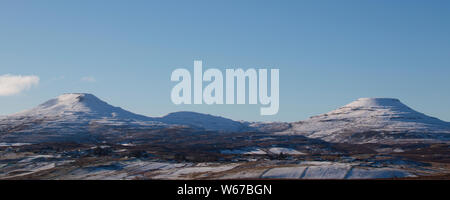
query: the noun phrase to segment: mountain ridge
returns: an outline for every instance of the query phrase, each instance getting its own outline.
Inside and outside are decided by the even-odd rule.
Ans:
[[[450,140],[450,123],[441,120],[416,111],[402,103],[400,100],[392,98],[360,98],[337,109],[321,115],[313,116],[306,120],[291,123],[285,122],[275,122],[271,123],[236,121],[219,116],[186,111],[170,113],[161,117],[150,117],[133,113],[111,105],[91,94],[85,93],[66,93],[53,99],[48,100],[34,108],[0,118],[0,130],[8,134],[0,134],[0,141],[10,138],[18,140],[24,135],[42,134],[40,138],[46,134],[52,137],[70,135],[77,137],[77,134],[88,136],[92,134],[93,129],[101,132],[101,128],[112,127],[126,128],[131,130],[144,129],[157,129],[181,126],[187,127],[197,130],[201,130],[221,132],[236,132],[257,131],[283,135],[300,135],[329,142],[346,143],[358,143],[393,142],[403,139],[446,141]]]
[[[170,113],[162,117],[150,117],[134,113],[111,105],[92,94],[86,93],[66,93],[49,100],[33,108],[6,116],[0,119],[0,130],[7,129],[8,124],[17,127],[23,127],[26,123],[28,128],[32,123],[34,129],[30,128],[31,132],[41,130],[54,132],[60,129],[69,129],[75,131],[89,132],[87,127],[93,124],[101,125],[116,126],[145,127],[149,128],[156,127],[185,126],[197,129],[201,129],[211,131],[221,131],[225,132],[238,131],[242,128],[243,124],[223,117],[185,111],[181,112]],[[199,118],[204,120],[198,121]]]

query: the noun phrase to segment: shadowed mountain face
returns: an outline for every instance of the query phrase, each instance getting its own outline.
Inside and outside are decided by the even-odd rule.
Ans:
[[[218,116],[211,115],[192,112],[174,112],[176,113],[171,113],[161,118],[153,118],[156,120],[164,123],[171,124],[181,124],[196,128],[202,128],[206,130],[215,130],[233,132],[239,132],[247,127],[242,123]]]
[[[422,140],[450,140],[450,124],[436,118],[418,112],[401,103],[398,99],[386,98],[361,98],[329,113],[312,117],[308,120],[292,123],[290,128],[279,133],[284,134],[299,134],[314,138],[318,138],[332,142],[365,143],[378,143],[413,140],[419,139]]]

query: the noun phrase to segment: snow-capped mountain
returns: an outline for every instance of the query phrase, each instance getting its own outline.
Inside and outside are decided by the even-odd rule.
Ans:
[[[180,124],[195,128],[202,128],[206,130],[210,130],[232,132],[238,132],[244,130],[247,126],[243,123],[229,119],[218,116],[214,116],[212,115],[193,112],[174,112],[176,113],[171,113],[163,117],[159,118],[153,118],[158,121],[169,124]]]
[[[99,119],[110,118],[126,120],[136,120],[151,121],[149,117],[132,113],[121,108],[110,105],[91,94],[81,93],[67,93],[50,100],[32,109],[11,115],[11,117],[32,117],[39,118],[58,117],[68,121],[73,119],[80,120]]]
[[[401,103],[398,99],[388,98],[361,98],[329,113],[312,117],[308,120],[292,123],[290,128],[276,134],[298,134],[313,138],[319,138],[329,142],[368,143],[378,143],[425,140],[434,141],[450,140],[450,123],[426,115],[416,111]]]
[[[21,112],[0,118],[0,141],[29,142],[71,140],[70,141],[96,140],[92,137],[98,132],[105,132],[105,127],[111,127],[115,128],[119,127],[124,130],[149,129],[156,129],[179,126],[184,126],[195,129],[229,132],[241,130],[244,124],[228,119],[204,114],[189,112],[184,112],[172,113],[163,117],[149,117],[132,113],[121,108],[110,105],[91,94],[79,93],[67,93],[50,100],[31,109]]]
[[[435,142],[450,141],[450,123],[426,115],[413,110],[396,99],[386,98],[362,98],[331,112],[313,117],[304,121],[289,123],[282,122],[272,123],[255,123],[234,121],[223,117],[191,112],[175,112],[162,117],[149,117],[132,113],[121,108],[110,105],[91,94],[79,93],[68,93],[46,102],[32,109],[0,118],[0,142],[18,142],[63,141],[96,141],[100,138],[110,137],[121,137],[124,133],[159,129],[183,127],[195,130],[201,130],[225,132],[233,132],[258,131],[283,135],[302,135],[307,137],[321,139],[328,142],[349,143],[385,143],[427,141]]]
[[[99,131],[98,127],[105,126],[111,126],[153,128],[166,126],[160,122],[152,121],[151,118],[129,112],[121,108],[112,106],[103,101],[91,94],[77,93],[68,93],[57,97],[37,106],[29,110],[10,115],[0,119],[0,141],[7,142],[27,142],[31,143],[40,142],[65,141],[74,141],[78,142],[87,141],[97,141],[99,133],[107,132],[105,130]]]

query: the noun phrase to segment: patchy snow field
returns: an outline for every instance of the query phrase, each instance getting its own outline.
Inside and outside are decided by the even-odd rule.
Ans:
[[[275,147],[274,148],[270,148],[268,151],[271,153],[275,154],[279,154],[283,153],[281,154],[296,155],[301,155],[305,154],[294,149],[289,148]]]
[[[238,154],[255,155],[262,155],[267,154],[266,152],[259,148],[247,148],[245,149],[226,150],[222,150],[221,153],[224,154]]]
[[[291,148],[277,147],[268,148],[268,149],[263,148],[259,148],[254,147],[254,148],[239,149],[229,150],[225,150],[219,151],[223,154],[236,154],[255,155],[274,154],[278,154],[295,155],[304,155],[304,153],[303,153]]]
[[[302,165],[294,167],[276,167],[269,170],[262,175],[262,178],[275,179],[366,179],[389,178],[414,177],[414,175],[406,171],[392,168],[361,168],[357,166],[353,166],[349,164],[336,163],[332,163],[326,162],[322,163],[318,162],[317,165]]]
[[[367,179],[413,177],[415,175],[405,170],[387,167],[381,168],[359,166],[357,163],[344,163],[312,161],[286,164],[281,161],[252,162],[230,163],[183,163],[157,162],[136,160],[120,161],[111,161],[82,167],[78,167],[68,160],[60,160],[56,157],[41,155],[35,155],[25,157],[14,164],[2,164],[0,167],[0,179],[17,179],[35,177],[42,179],[89,180],[109,180],[154,179],[170,180],[177,179],[284,179]]]

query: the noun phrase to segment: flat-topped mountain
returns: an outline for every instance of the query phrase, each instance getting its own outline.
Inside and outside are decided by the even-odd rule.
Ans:
[[[229,132],[240,131],[244,126],[242,123],[221,117],[198,113],[190,112],[178,112],[169,114],[163,117],[149,117],[133,113],[118,107],[113,106],[103,101],[92,94],[80,93],[67,93],[50,100],[31,109],[21,112],[0,118],[0,142],[30,142],[53,141],[77,141],[92,140],[92,136],[98,133],[108,132],[104,128],[119,128],[124,133],[130,130],[157,129],[182,126],[198,130]]]
[[[151,121],[151,118],[145,116],[132,113],[119,107],[115,107],[101,100],[92,94],[82,93],[68,93],[59,96],[35,107],[35,108],[11,115],[14,117],[18,117],[22,116],[27,117],[57,117],[69,119],[73,119],[74,117],[78,120],[98,119],[107,118],[111,118],[127,120],[142,120]]]
[[[397,99],[389,98],[361,98],[340,108],[324,114],[312,117],[308,120],[292,123],[290,128],[278,133],[285,134],[299,134],[314,138],[319,138],[331,142],[368,143],[404,141],[409,140],[446,140],[450,139],[450,123],[423,114],[412,109],[401,102]]]

